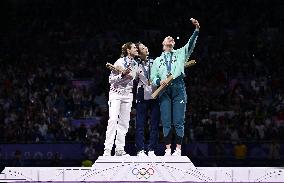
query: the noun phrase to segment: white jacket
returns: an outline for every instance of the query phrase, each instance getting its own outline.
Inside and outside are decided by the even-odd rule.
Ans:
[[[120,94],[125,95],[129,94],[132,92],[133,84],[133,80],[137,77],[138,69],[138,63],[133,59],[128,58],[130,57],[121,57],[123,58],[119,58],[114,64],[114,66],[118,66],[124,69],[130,68],[131,70],[132,71],[128,74],[132,76],[132,78],[131,79],[127,77],[122,77],[121,73],[115,72],[116,71],[111,71],[111,73],[109,77],[110,89],[112,91],[114,91]]]

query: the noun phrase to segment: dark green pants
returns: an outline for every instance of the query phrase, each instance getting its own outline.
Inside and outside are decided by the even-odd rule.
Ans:
[[[186,106],[187,97],[185,87],[184,81],[182,76],[180,76],[172,81],[172,82],[166,89],[163,93],[161,93],[159,97],[160,101],[161,121],[162,119],[163,129],[164,139],[166,144],[171,144],[173,131],[172,127],[174,127],[176,135],[175,136],[175,143],[180,144],[182,144],[182,140],[184,135],[184,122]]]

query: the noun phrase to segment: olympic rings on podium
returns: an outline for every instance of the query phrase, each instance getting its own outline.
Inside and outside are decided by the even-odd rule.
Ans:
[[[134,175],[136,175],[137,178],[140,179],[144,177],[146,179],[150,178],[150,176],[154,174],[154,169],[152,168],[147,168],[149,169],[144,168],[140,168],[139,170],[136,168],[135,167],[132,171],[133,176]]]

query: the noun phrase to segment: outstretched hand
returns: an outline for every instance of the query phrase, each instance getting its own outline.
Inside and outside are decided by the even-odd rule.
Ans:
[[[196,27],[196,29],[200,29],[200,27],[199,23],[196,19],[192,18],[190,18],[190,20]]]

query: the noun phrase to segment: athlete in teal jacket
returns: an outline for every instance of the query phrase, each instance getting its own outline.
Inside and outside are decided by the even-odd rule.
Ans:
[[[166,85],[165,81],[167,77],[171,74],[174,78],[172,82],[159,96],[160,104],[161,118],[163,125],[163,131],[166,147],[165,155],[181,156],[181,147],[182,141],[184,134],[184,119],[186,107],[186,103],[187,99],[184,81],[183,82],[184,72],[184,66],[186,62],[190,56],[194,48],[198,35],[200,26],[197,20],[190,18],[191,22],[196,26],[196,28],[193,34],[190,38],[187,44],[183,47],[179,49],[175,50],[173,48],[175,43],[173,38],[169,36],[164,39],[163,43],[163,48],[164,52],[160,56],[156,58],[151,69],[151,80],[154,85]],[[172,129],[172,123],[176,133],[175,138],[177,146],[175,152],[171,155],[171,143],[173,130]]]

